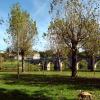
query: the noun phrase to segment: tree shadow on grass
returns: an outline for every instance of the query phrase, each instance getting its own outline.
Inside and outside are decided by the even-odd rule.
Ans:
[[[12,90],[0,89],[0,100],[53,100],[51,98],[45,95],[44,96],[44,91],[37,91],[35,92],[31,95],[29,95],[24,92],[17,90]]]
[[[100,88],[100,79],[98,78],[84,78],[78,77],[74,78],[65,76],[55,75],[46,75],[30,74],[22,74],[21,73],[20,78],[21,79],[17,80],[17,75],[13,74],[9,74],[11,75],[5,75],[1,77],[2,78],[0,79],[5,81],[5,84],[14,85],[22,85],[39,86],[37,85],[41,86],[41,88],[48,85],[50,86],[65,85],[70,85],[66,88],[68,89],[73,90],[90,90],[94,89],[99,90]],[[0,89],[0,100],[52,100],[53,97],[47,97],[49,96],[44,94],[50,94],[46,92],[49,92],[47,91],[42,90],[36,91],[31,95],[29,95],[24,92],[18,90],[14,90],[10,91],[4,89]],[[55,100],[76,100],[74,99],[68,99],[65,97],[58,97],[58,99],[56,98]]]
[[[36,86],[40,86],[43,87],[47,85],[51,86],[64,85],[69,85],[69,87],[67,87],[68,89],[73,90],[85,90],[100,89],[100,79],[98,78],[84,78],[78,77],[74,78],[66,76],[54,75],[45,75],[41,74],[43,75],[33,74],[22,74],[21,73],[20,78],[21,79],[17,80],[17,75],[13,74],[9,74],[11,75],[5,76],[6,75],[2,76],[2,80],[6,81],[5,82],[5,84],[7,84],[12,85],[10,84],[17,85],[28,85],[32,86],[32,85]]]
[[[45,96],[45,92],[48,92],[43,90],[37,91],[36,91],[31,95],[29,95],[24,92],[17,90],[8,90],[1,88],[0,89],[0,100],[54,100],[54,98],[54,97],[50,97],[46,95]],[[77,100],[75,99],[67,99],[66,97],[58,96],[59,97],[55,97],[55,99],[56,100]]]
[[[21,73],[20,78],[21,79],[17,80],[17,75],[13,74],[8,75],[10,76],[2,76],[1,80],[2,79],[7,81],[11,81],[12,84],[14,84],[14,83],[23,81],[23,82],[31,84],[32,83],[45,83],[58,84],[56,83],[61,84],[83,84],[81,83],[93,84],[97,85],[100,84],[100,78],[86,78],[78,77],[74,78],[66,76],[54,75],[45,75],[31,74],[22,74]]]

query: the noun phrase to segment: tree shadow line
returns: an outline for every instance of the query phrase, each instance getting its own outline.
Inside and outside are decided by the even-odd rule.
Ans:
[[[17,80],[17,75],[13,74],[12,74],[5,76],[5,74],[2,78],[4,81],[5,79],[5,84],[10,84],[25,85],[39,85],[43,86],[48,85],[63,85],[63,84],[67,85],[71,85],[71,89],[80,89],[84,88],[82,89],[87,89],[87,87],[93,88],[100,89],[100,78],[86,78],[78,77],[74,78],[66,76],[54,75],[46,75],[30,74],[22,74],[21,73],[20,78],[21,79]]]
[[[30,74],[22,74],[21,73],[20,78],[18,81],[17,76],[18,75],[12,74],[8,75],[2,75],[1,80],[4,80],[5,84],[12,85],[21,85],[40,86],[41,88],[48,85],[50,86],[63,85],[70,85],[66,88],[72,90],[91,90],[92,88],[97,90],[98,89],[99,91],[100,87],[100,79],[98,78],[86,78],[78,77],[74,78],[66,76],[54,75],[46,75]],[[55,100],[51,98],[53,98],[54,97],[49,97],[49,95],[45,95],[45,94],[49,94],[48,91],[43,89],[44,90],[39,89],[41,90],[36,91],[31,95],[29,95],[26,93],[22,91],[16,90],[9,90],[1,88],[0,91],[0,100]],[[58,100],[76,100],[74,99],[68,99],[65,97],[58,97]],[[56,99],[57,100],[57,97]]]
[[[0,88],[0,100],[54,100],[54,99],[53,97],[48,97],[50,96],[45,95],[45,92],[48,92],[43,90],[37,91],[36,91],[31,95],[28,94],[22,91],[16,90],[7,90],[3,88]],[[58,97],[54,98],[57,100],[78,100],[76,99],[68,99],[65,97],[59,96],[61,97]]]
[[[19,90],[6,90],[6,89],[0,88],[0,100],[51,100],[51,98],[45,95],[44,95],[45,92],[44,91],[36,91],[32,95],[27,94],[24,92],[23,91],[19,91]],[[47,91],[46,92],[47,92]]]

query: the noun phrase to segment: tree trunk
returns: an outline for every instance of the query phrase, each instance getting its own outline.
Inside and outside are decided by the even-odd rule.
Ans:
[[[72,43],[72,56],[71,54],[72,58],[72,67],[71,65],[72,73],[72,77],[76,77],[77,71],[76,64],[77,66],[77,44],[76,43]]]
[[[57,63],[56,61],[57,67],[57,71],[60,71],[60,61],[59,63],[60,58],[58,56],[57,58]]]
[[[92,71],[94,71],[95,67],[94,69],[95,60],[94,53],[92,56]]]
[[[56,57],[54,61],[54,70],[56,71],[60,71],[60,60],[59,62],[60,58],[59,49],[57,49],[55,57]]]
[[[57,57],[56,58],[54,62],[54,70],[56,71],[60,71],[60,64],[59,59],[61,58]]]
[[[90,61],[89,68],[87,68],[91,71],[94,71],[94,55],[91,55],[90,57]]]
[[[24,72],[24,55],[22,55],[22,72]]]
[[[22,60],[22,72],[24,72],[24,50],[22,48],[21,52]]]
[[[45,59],[44,64],[44,70],[47,70],[47,61]]]

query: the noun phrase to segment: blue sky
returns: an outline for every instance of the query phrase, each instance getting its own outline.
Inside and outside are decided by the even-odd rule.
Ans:
[[[38,41],[35,46],[33,46],[34,49],[39,50],[45,50],[48,45],[48,42],[44,39],[42,37],[43,33],[46,32],[47,32],[48,27],[50,20],[50,16],[48,11],[49,11],[50,6],[49,5],[49,1],[51,0],[0,0],[0,18],[4,18],[2,19],[6,22],[1,25],[0,26],[0,50],[5,50],[7,46],[7,45],[3,40],[6,36],[7,38],[6,29],[8,28],[8,24],[7,22],[8,18],[8,14],[10,11],[11,6],[16,3],[19,2],[23,10],[25,10],[31,15],[32,19],[36,21],[37,22],[37,26],[39,34],[38,37],[37,41]]]

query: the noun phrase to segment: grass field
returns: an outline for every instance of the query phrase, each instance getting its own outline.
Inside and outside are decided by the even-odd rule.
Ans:
[[[77,96],[80,92],[80,90],[91,92],[94,97],[94,100],[100,100],[100,72],[78,72],[78,77],[76,78],[71,78],[70,75],[71,74],[70,71],[65,71],[67,72],[40,72],[22,73],[20,74],[20,78],[21,79],[17,80],[17,76],[16,73],[6,72],[0,72],[0,100],[77,100]]]

